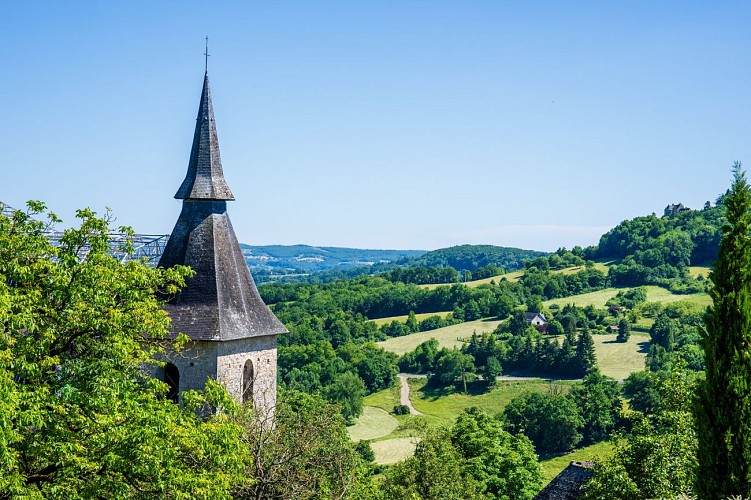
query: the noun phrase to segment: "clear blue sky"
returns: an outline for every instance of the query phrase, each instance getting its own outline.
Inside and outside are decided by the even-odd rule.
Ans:
[[[239,240],[246,243],[430,249],[465,243],[483,243],[545,250],[597,243],[598,236],[623,219],[662,211],[666,204],[681,202],[696,209],[729,187],[731,162],[740,160],[751,166],[751,2],[338,1],[196,2],[52,2],[0,1],[3,73],[0,82],[2,104],[0,200],[18,207],[29,199],[40,199],[69,223],[76,207],[112,208],[119,221],[143,233],[169,233],[181,207],[172,197],[185,175],[202,81],[204,35],[210,36],[209,70],[225,175],[237,200],[228,207]]]

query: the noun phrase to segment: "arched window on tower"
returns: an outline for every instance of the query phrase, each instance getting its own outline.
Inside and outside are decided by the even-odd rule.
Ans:
[[[164,381],[169,387],[166,397],[171,400],[175,403],[178,403],[179,389],[179,370],[174,364],[170,363],[166,363],[164,370]]]
[[[253,403],[254,370],[252,360],[248,359],[245,364],[243,370],[242,391],[242,395],[241,402],[248,402]]]

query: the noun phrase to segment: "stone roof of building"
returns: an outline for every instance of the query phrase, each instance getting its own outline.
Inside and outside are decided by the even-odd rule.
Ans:
[[[534,498],[534,500],[575,500],[581,497],[583,493],[581,488],[593,475],[593,462],[577,462],[572,460],[570,464],[541,491]]]
[[[194,340],[223,341],[287,333],[286,329],[262,300],[250,273],[226,210],[226,200],[191,195],[183,199],[183,207],[159,262],[159,267],[171,267],[175,265],[189,265],[195,273],[186,283],[186,287],[164,306],[172,320],[171,334],[183,333]],[[207,158],[204,148],[216,149],[209,154],[216,155],[218,169],[212,183],[220,179],[221,183],[211,185],[224,187],[229,194],[229,189],[223,179],[215,130],[212,124],[213,138],[210,144],[200,139],[201,112],[196,132],[187,180],[196,171],[194,158]],[[213,115],[206,77],[201,98],[201,109],[209,109],[210,121],[213,125]]]
[[[176,199],[213,200],[234,200],[233,195],[224,179],[209,83],[207,72],[204,78],[203,87],[187,174],[183,182],[175,195]]]

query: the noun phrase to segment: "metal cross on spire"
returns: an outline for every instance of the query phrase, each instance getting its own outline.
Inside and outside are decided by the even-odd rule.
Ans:
[[[207,74],[208,66],[208,58],[210,55],[208,52],[208,36],[206,36],[205,39],[205,50],[204,54],[205,58],[205,71]]]

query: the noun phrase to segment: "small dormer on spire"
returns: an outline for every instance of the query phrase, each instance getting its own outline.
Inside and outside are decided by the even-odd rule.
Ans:
[[[187,174],[182,184],[175,195],[175,199],[194,200],[232,201],[234,198],[224,178],[209,84],[208,73],[206,73],[204,79],[190,159]]]

